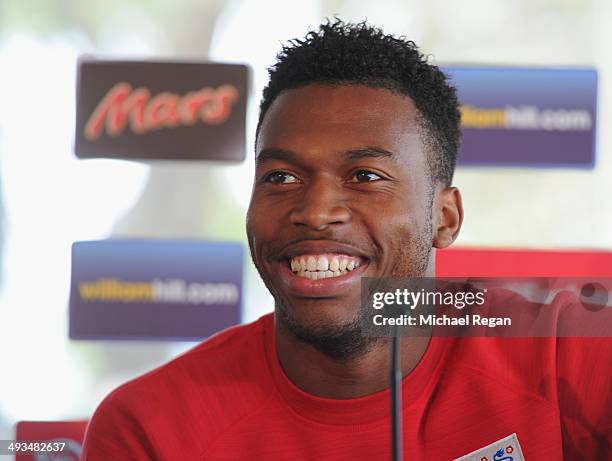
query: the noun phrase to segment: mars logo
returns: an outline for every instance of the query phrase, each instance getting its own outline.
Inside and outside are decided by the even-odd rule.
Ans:
[[[223,85],[216,88],[208,87],[181,95],[169,92],[162,92],[152,97],[151,92],[145,87],[133,88],[129,83],[121,82],[114,85],[100,101],[86,123],[84,130],[84,137],[91,141],[98,139],[104,131],[111,136],[120,136],[128,125],[134,134],[142,134],[163,128],[171,128],[181,125],[191,126],[199,121],[211,125],[221,124],[229,118],[233,104],[237,101],[239,94],[238,90],[232,85]]]
[[[127,61],[101,60],[84,56],[79,61],[77,80],[77,96],[74,150],[77,157],[82,159],[107,158],[126,160],[170,160],[243,161],[246,156],[246,109],[249,87],[249,70],[247,65],[209,62],[163,61]]]

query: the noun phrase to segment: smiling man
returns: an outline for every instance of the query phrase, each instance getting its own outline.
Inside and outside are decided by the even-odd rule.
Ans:
[[[460,138],[458,100],[442,72],[426,60],[413,43],[384,34],[377,28],[334,21],[283,48],[263,95],[255,148],[256,171],[246,227],[253,261],[275,301],[275,311],[256,322],[222,332],[177,359],[115,390],[98,408],[89,426],[82,460],[388,460],[391,456],[389,374],[389,339],[367,337],[362,333],[361,277],[413,277],[434,276],[434,249],[449,247],[458,235],[463,217],[461,194],[451,185]],[[553,338],[537,339],[402,337],[404,452],[409,460],[494,459],[606,459],[610,426],[604,399],[582,399],[581,390],[607,396],[609,380],[594,379],[602,349],[594,342],[588,350]],[[594,363],[581,359],[588,352]]]
[[[285,58],[272,73],[272,82],[265,91],[256,146],[256,174],[251,204],[247,218],[247,232],[254,262],[276,302],[276,347],[281,365],[290,378],[304,390],[320,396],[343,399],[367,395],[388,387],[388,343],[367,338],[361,333],[360,277],[434,276],[432,247],[447,247],[457,236],[462,216],[461,200],[458,190],[449,186],[454,166],[459,135],[459,117],[455,95],[438,69],[425,63],[415,49],[370,29],[343,29],[338,24],[326,29],[328,36],[311,35],[310,49],[287,49]],[[347,42],[339,46],[356,46],[360,40],[383,40],[425,79],[436,93],[428,94],[416,84],[390,80],[409,70],[398,65],[395,75],[383,75],[373,62],[362,64],[357,56],[331,64],[325,57],[325,44],[333,40],[334,33]],[[409,372],[421,358],[429,340],[420,338],[407,341],[404,369]],[[315,53],[312,68],[301,69],[295,64],[306,52]],[[437,119],[438,130],[421,113]]]

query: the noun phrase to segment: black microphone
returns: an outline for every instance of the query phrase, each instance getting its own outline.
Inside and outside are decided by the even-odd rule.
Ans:
[[[402,418],[402,377],[400,345],[400,337],[397,324],[394,328],[391,349],[391,364],[390,368],[391,390],[391,404],[392,426],[392,461],[403,461],[403,441]]]

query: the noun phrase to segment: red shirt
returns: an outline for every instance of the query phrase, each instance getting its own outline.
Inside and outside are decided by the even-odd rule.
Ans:
[[[284,375],[275,352],[273,315],[266,315],[253,324],[235,327],[218,334],[171,362],[118,388],[107,397],[96,411],[88,427],[82,458],[87,461],[156,460],[198,461],[203,460],[335,460],[391,460],[390,399],[388,390],[353,400],[334,400],[315,397],[300,390]],[[421,362],[403,381],[405,447],[404,454],[406,460],[454,460],[516,432],[525,460],[610,460],[612,437],[610,371],[610,339],[502,338],[433,338]]]

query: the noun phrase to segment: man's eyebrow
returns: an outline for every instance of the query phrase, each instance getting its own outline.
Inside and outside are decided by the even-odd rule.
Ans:
[[[353,161],[367,158],[386,158],[394,161],[398,160],[396,154],[380,147],[367,146],[364,147],[342,151],[339,153],[347,160]],[[277,160],[291,162],[296,162],[298,155],[294,151],[278,148],[266,148],[258,153],[256,159],[256,164],[260,164],[268,161]]]
[[[361,148],[346,150],[341,153],[347,160],[359,160],[365,158],[387,158],[393,161],[397,160],[396,159],[396,155],[392,152],[385,149],[378,147],[369,146]]]
[[[266,148],[259,152],[256,157],[256,164],[262,163],[266,161],[277,160],[286,161],[290,162],[296,158],[296,154],[292,151],[284,149],[276,148]]]

